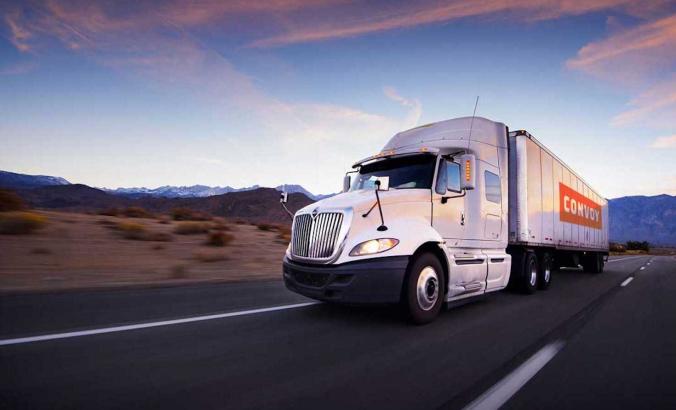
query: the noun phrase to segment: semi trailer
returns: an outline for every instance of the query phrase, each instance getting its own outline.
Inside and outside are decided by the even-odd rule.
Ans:
[[[293,215],[291,240],[283,261],[283,278],[288,289],[317,300],[349,304],[402,304],[411,320],[420,324],[432,321],[444,305],[451,306],[509,287],[528,295],[551,286],[553,273],[562,267],[581,267],[588,272],[601,273],[608,254],[608,202],[526,130],[510,131],[505,124],[478,117],[463,117],[420,126],[394,135],[379,153],[356,162],[344,180],[343,192],[304,207]]]

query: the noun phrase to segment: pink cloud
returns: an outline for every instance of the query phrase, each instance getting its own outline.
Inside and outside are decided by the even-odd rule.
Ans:
[[[366,34],[431,24],[437,24],[468,17],[489,16],[505,19],[509,18],[532,21],[554,19],[569,15],[579,15],[597,11],[621,8],[626,9],[632,2],[628,0],[592,0],[584,2],[549,0],[517,0],[513,1],[495,0],[476,1],[468,0],[455,0],[453,1],[431,2],[422,1],[398,3],[383,10],[364,10],[360,13],[347,13],[347,18],[337,18],[333,16],[302,21],[288,24],[283,32],[272,36],[254,41],[250,45],[254,47],[272,47],[298,43],[313,42],[338,38],[354,37]],[[654,0],[648,3],[662,3],[662,0]]]

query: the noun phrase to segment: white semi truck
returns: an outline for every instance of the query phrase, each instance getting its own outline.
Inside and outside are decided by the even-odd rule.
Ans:
[[[350,304],[375,304],[402,303],[414,323],[427,323],[435,318],[444,304],[450,305],[510,287],[528,294],[549,288],[554,271],[563,266],[577,267],[580,263],[587,272],[601,273],[608,253],[608,202],[550,151],[524,130],[511,132],[505,124],[478,117],[464,117],[426,125],[401,132],[392,137],[380,153],[355,163],[344,181],[344,192],[302,208],[294,215],[291,241],[283,261],[283,276],[287,289],[318,300]]]

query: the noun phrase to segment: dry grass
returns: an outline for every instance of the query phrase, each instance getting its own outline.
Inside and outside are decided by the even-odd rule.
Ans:
[[[180,222],[174,229],[174,233],[181,235],[189,235],[207,233],[210,229],[212,225],[210,223],[202,222]]]
[[[278,230],[279,226],[274,224],[262,223],[258,224],[257,223],[257,228],[262,231],[274,231]]]
[[[285,243],[287,243],[291,241],[291,228],[287,226],[280,226],[278,230],[277,239]]]
[[[105,288],[140,286],[173,282],[179,280],[191,283],[210,282],[229,282],[259,280],[281,280],[280,264],[287,246],[277,239],[278,231],[261,231],[255,225],[228,223],[229,231],[210,231],[230,234],[235,238],[224,247],[206,246],[207,233],[196,235],[175,235],[172,230],[181,223],[161,224],[155,219],[123,219],[78,213],[69,213],[50,211],[33,211],[49,220],[45,226],[30,235],[0,235],[0,292],[27,291],[56,291],[64,289]],[[169,242],[147,242],[137,240],[126,240],[116,228],[118,222],[132,222],[139,225],[147,232],[171,238]],[[48,249],[51,253],[34,252],[38,248]],[[51,280],[55,275],[63,279],[58,281]],[[207,225],[218,225],[217,219]]]
[[[171,216],[174,220],[179,221],[208,221],[212,219],[212,216],[205,212],[197,211],[193,210],[189,208],[176,208],[171,211]]]
[[[234,236],[228,233],[220,231],[214,231],[209,233],[208,238],[205,244],[211,246],[219,247],[223,247],[227,246],[234,240]]]
[[[218,252],[198,251],[193,254],[193,258],[198,261],[208,263],[222,261],[228,259],[226,255],[222,253]]]
[[[170,270],[169,278],[172,279],[184,279],[188,277],[188,270],[186,266],[184,265],[174,265]]]
[[[44,216],[33,212],[17,211],[9,212],[0,213],[0,234],[21,235],[33,233],[35,231],[44,227],[47,222],[47,218]]]
[[[152,232],[147,230],[141,223],[126,221],[120,221],[114,227],[114,229],[121,233],[122,237],[126,239],[135,240],[166,242],[173,240],[171,234],[164,232]]]
[[[27,208],[23,201],[15,192],[6,190],[0,190],[0,212],[19,211],[23,210]]]
[[[154,216],[149,212],[141,207],[129,207],[125,209],[124,209],[121,215],[131,218],[151,218]]]

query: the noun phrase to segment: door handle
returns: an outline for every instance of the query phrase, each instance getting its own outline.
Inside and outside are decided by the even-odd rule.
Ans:
[[[464,226],[465,222],[465,217],[464,212],[461,212],[461,225]]]

